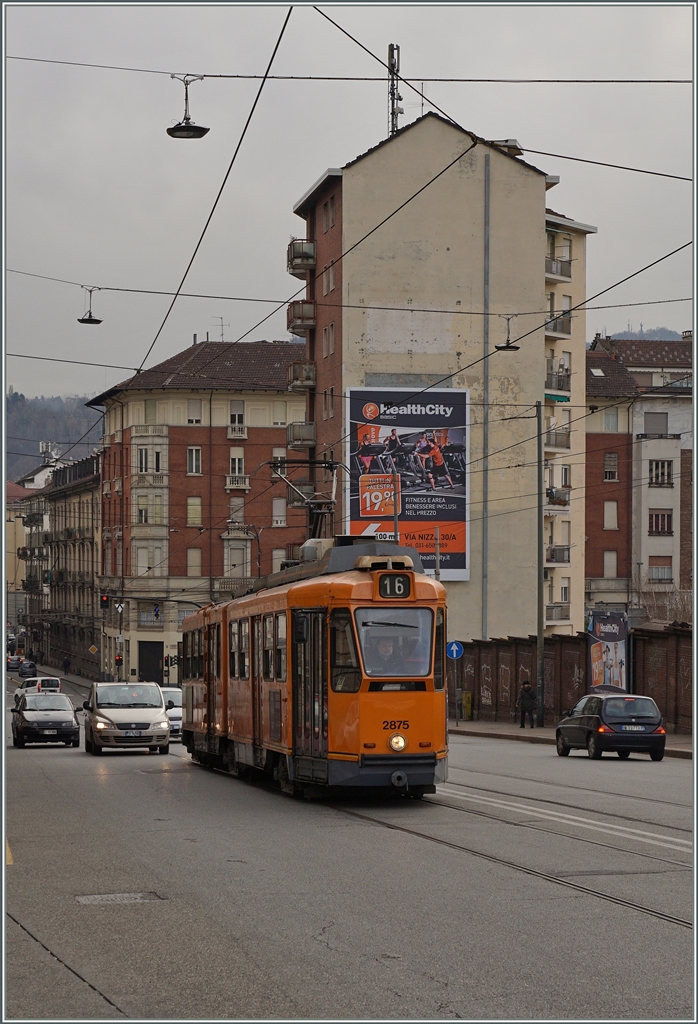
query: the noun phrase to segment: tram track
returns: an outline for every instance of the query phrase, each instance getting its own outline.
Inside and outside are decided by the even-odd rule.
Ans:
[[[328,804],[333,810],[379,826],[443,846],[510,869],[563,887],[586,896],[590,896],[655,918],[662,921],[692,930],[693,926],[692,922],[617,896],[602,892],[558,876],[516,863],[507,859],[472,848],[388,821],[332,804]]]

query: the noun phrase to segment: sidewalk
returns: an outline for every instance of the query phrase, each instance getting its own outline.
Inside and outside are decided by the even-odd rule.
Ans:
[[[455,720],[450,719],[448,725],[449,734],[474,736],[555,745],[555,728],[548,726],[532,729],[521,729],[517,724],[509,722],[468,721],[460,720],[456,727]],[[692,735],[667,733],[665,752],[665,757],[671,757],[692,759]]]
[[[92,681],[86,677],[75,675],[71,673],[65,673],[60,669],[54,667],[41,665],[37,663],[37,675],[53,676],[65,681],[85,691],[86,698],[92,686]]]

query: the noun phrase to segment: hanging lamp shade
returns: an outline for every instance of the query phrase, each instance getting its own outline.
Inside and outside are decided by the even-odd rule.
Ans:
[[[203,76],[195,76],[189,75],[179,76],[172,73],[171,78],[179,80],[184,84],[185,94],[185,102],[184,115],[182,121],[166,129],[168,135],[173,138],[190,139],[199,139],[206,135],[210,129],[192,122],[189,113],[188,86],[191,82],[197,80],[203,80]]]
[[[103,321],[97,318],[92,315],[91,311],[88,311],[88,314],[81,318],[78,318],[78,322],[82,324],[93,325],[97,325],[102,323]]]

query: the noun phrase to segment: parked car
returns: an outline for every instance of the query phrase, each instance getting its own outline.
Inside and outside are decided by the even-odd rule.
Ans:
[[[165,754],[169,752],[170,727],[162,692],[157,683],[151,682],[128,683],[93,683],[89,699],[82,704],[85,710],[84,735],[85,751],[98,756],[105,749],[121,749],[137,747],[148,747],[150,751]]]
[[[556,727],[556,743],[558,756],[567,756],[572,748],[586,748],[589,758],[599,759],[605,751],[615,751],[621,759],[629,758],[631,752],[648,752],[653,761],[661,761],[664,757],[666,734],[659,709],[654,700],[645,696],[621,695],[617,693],[598,693],[582,698],[573,709],[563,712],[564,717]]]
[[[37,671],[37,667],[36,663],[24,659],[19,667],[18,674],[20,678],[27,678],[36,676]]]
[[[18,685],[14,695],[15,699],[15,705],[18,705],[19,701],[23,695],[32,692],[44,692],[48,691],[57,692],[61,692],[62,688],[62,684],[60,678],[56,677],[46,677],[33,675],[26,679]]]
[[[79,747],[79,724],[73,704],[65,694],[53,692],[23,694],[17,707],[12,708],[12,728],[13,746],[22,748],[28,743],[62,743],[68,746]]]
[[[15,654],[7,655],[6,664],[6,671],[19,671],[19,669],[24,660],[23,657]]]
[[[161,687],[170,724],[170,741],[181,741],[182,729],[182,690],[177,687]]]

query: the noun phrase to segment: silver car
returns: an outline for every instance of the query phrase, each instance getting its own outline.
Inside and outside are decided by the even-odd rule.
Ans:
[[[112,683],[94,683],[88,700],[82,704],[85,711],[84,734],[85,752],[99,756],[105,748],[112,750],[146,746],[150,751],[165,754],[169,753],[170,725],[160,687],[155,682],[116,682]]]
[[[182,692],[181,688],[175,687],[161,687],[170,724],[170,741],[181,741],[182,731]]]

